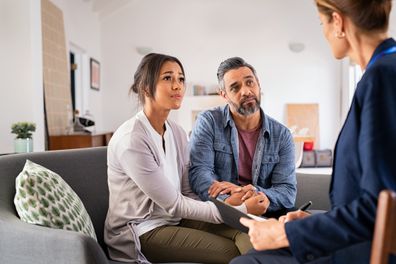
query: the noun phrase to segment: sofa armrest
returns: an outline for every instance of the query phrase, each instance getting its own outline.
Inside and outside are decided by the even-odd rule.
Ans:
[[[95,240],[89,237],[77,232],[49,228],[26,223],[20,220],[14,215],[3,212],[0,212],[0,263],[12,263],[16,264],[33,263],[57,263],[55,264],[71,263],[78,264],[89,263],[108,264],[107,259],[103,251]]]
[[[306,169],[302,173],[300,169],[296,171],[297,187],[296,208],[308,201],[314,202],[310,208],[312,210],[330,210],[331,208],[329,196],[329,192],[331,177],[331,172],[327,173],[317,173],[317,170],[313,169],[311,173],[306,173],[310,169]]]

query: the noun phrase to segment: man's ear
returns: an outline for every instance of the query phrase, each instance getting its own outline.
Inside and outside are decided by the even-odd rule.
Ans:
[[[222,89],[220,89],[218,93],[219,93],[219,95],[225,99],[226,99],[226,94],[224,90]]]

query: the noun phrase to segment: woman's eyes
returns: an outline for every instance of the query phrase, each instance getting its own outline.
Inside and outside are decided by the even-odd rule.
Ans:
[[[247,80],[246,83],[246,85],[251,86],[253,85],[253,81],[251,80]]]
[[[164,75],[163,80],[167,81],[171,81],[172,80],[172,76],[165,76]],[[180,77],[179,80],[179,82],[184,83],[185,79],[184,77]]]

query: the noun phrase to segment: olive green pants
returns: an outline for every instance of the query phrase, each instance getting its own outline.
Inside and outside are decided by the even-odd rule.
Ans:
[[[173,226],[165,226],[159,227],[140,236],[142,252],[150,262],[185,262],[208,263],[228,263],[231,259],[247,252],[252,248],[249,238],[247,234],[222,224],[214,224],[198,221],[182,219],[179,225]]]

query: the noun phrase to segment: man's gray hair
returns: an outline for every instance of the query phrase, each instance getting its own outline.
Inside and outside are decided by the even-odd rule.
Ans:
[[[251,70],[255,77],[257,81],[259,81],[258,80],[255,69],[243,59],[239,57],[233,57],[223,61],[219,66],[217,72],[217,76],[219,85],[219,89],[225,91],[224,76],[228,71],[242,67],[247,67]]]

